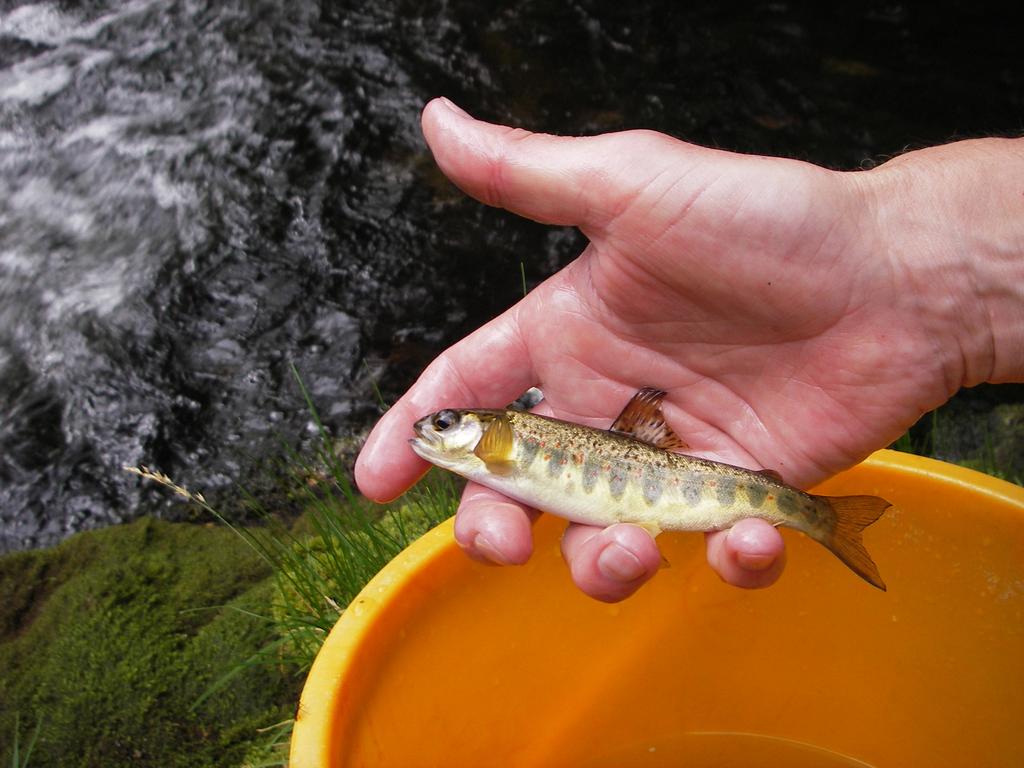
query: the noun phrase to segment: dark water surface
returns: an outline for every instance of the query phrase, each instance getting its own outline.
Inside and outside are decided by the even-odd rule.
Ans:
[[[520,261],[533,285],[575,256],[584,244],[575,232],[538,226],[467,201],[437,173],[419,135],[418,113],[428,98],[444,93],[479,116],[553,132],[580,134],[643,126],[722,148],[793,156],[844,169],[868,166],[904,149],[961,136],[1019,132],[1024,121],[1020,43],[1011,23],[985,13],[889,3],[852,3],[813,10],[785,2],[738,4],[654,2],[468,2],[108,2],[5,4],[0,12],[0,550],[55,542],[69,533],[172,507],[166,493],[140,487],[120,466],[148,463],[214,498],[234,496],[234,481],[258,490],[265,476],[261,461],[311,437],[310,419],[289,370],[297,365],[331,429],[339,436],[364,429],[377,415],[370,377],[395,397],[442,347],[515,301],[520,293]]]

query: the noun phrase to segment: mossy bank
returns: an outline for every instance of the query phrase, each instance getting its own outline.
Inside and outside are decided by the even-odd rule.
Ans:
[[[237,766],[259,734],[258,729],[289,717],[302,680],[265,665],[248,667],[197,705],[204,693],[273,638],[271,625],[250,614],[268,614],[275,590],[269,567],[235,534],[220,527],[179,524],[143,519],[131,524],[78,535],[54,548],[0,557],[0,764],[9,766],[17,716],[23,745],[39,722],[40,728],[30,766]]]

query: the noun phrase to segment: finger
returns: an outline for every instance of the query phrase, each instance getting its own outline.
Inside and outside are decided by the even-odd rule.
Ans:
[[[664,170],[665,151],[689,146],[667,136],[645,131],[606,134],[592,137],[561,137],[477,121],[446,99],[435,99],[424,108],[421,127],[437,163],[445,174],[465,192],[487,204],[503,208],[543,223],[600,227],[615,217],[634,193]],[[660,160],[655,168],[655,156]]]
[[[574,581],[583,592],[596,599],[606,602],[618,602],[630,596],[657,572],[661,564],[661,555],[652,537],[639,526],[620,524],[603,529],[573,524],[568,527],[562,539],[562,554],[569,566]]]
[[[532,524],[539,515],[537,511],[509,499],[486,487],[471,482],[466,485],[455,521],[455,538],[461,548],[478,561],[503,565],[524,564],[532,553]]]
[[[445,407],[503,407],[536,382],[529,354],[519,335],[514,307],[445,351],[427,367],[414,385],[384,415],[373,429],[356,460],[355,479],[361,493],[376,501],[388,501],[401,494],[427,470],[427,463],[414,454],[406,442],[413,436],[412,425],[419,418]]]
[[[735,586],[752,589],[770,586],[780,577],[785,565],[785,550],[783,538],[776,528],[761,519],[746,519],[737,523],[730,529],[707,534],[707,557],[710,564],[723,580]]]

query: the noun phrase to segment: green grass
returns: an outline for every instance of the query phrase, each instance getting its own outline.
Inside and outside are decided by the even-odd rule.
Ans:
[[[143,519],[127,525],[81,534],[52,549],[18,553],[0,559],[0,685],[0,764],[44,766],[238,766],[261,726],[288,717],[300,681],[253,668],[238,674],[230,685],[197,705],[205,691],[231,667],[267,644],[272,637],[271,625],[244,615],[262,610],[273,597],[272,570],[235,536],[224,529]],[[36,723],[36,735],[22,742],[24,723]]]
[[[12,768],[26,768],[29,764],[34,747],[38,737],[41,724],[41,719],[37,721],[35,729],[26,746],[22,750],[21,743],[20,717],[16,712],[13,733],[11,755],[11,764]]]

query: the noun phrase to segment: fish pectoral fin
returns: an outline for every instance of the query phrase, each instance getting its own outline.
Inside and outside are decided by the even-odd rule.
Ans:
[[[631,523],[643,529],[655,540],[662,532],[662,530],[656,523],[650,522],[636,522],[638,523]],[[671,565],[667,558],[662,554],[660,554],[660,569],[668,569]]]
[[[663,390],[646,387],[637,392],[612,424],[609,431],[625,435],[666,450],[683,450],[689,447],[666,423],[661,409],[661,403],[666,394]]]
[[[662,533],[662,529],[655,523],[651,522],[637,522],[639,523],[632,523],[645,530],[652,538],[656,538]]]
[[[757,470],[756,473],[762,475],[780,483],[785,484],[785,481],[779,472],[773,469],[763,469],[761,470]]]
[[[478,458],[482,460],[490,471],[496,474],[505,475],[509,474],[514,467],[513,457],[514,441],[514,435],[510,423],[506,417],[499,415],[492,419],[473,452]]]

